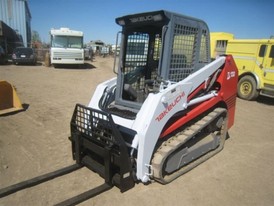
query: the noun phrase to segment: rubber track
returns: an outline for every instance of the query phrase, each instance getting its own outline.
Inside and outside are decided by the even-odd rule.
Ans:
[[[222,150],[226,138],[227,130],[227,110],[223,108],[217,108],[211,112],[192,125],[188,127],[174,136],[170,138],[164,142],[162,144],[155,153],[152,160],[153,176],[155,180],[163,184],[166,184],[170,182],[197,166],[217,153]],[[179,148],[203,129],[211,123],[222,114],[226,113],[226,117],[222,126],[221,131],[221,138],[220,145],[214,150],[209,152],[203,156],[191,162],[187,165],[176,171],[168,175],[163,176],[162,171],[165,163],[168,156],[174,152],[175,150]]]

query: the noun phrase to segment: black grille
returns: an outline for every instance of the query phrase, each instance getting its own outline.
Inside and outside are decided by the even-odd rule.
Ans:
[[[93,109],[77,104],[72,118],[71,123],[72,133],[78,132],[84,137],[90,140],[94,141],[103,146],[107,146],[112,147],[115,145],[120,145],[124,143],[125,144],[121,136],[112,119],[111,115],[103,111]]]
[[[132,161],[129,155],[127,146],[125,142],[122,138],[122,136],[112,119],[111,115],[103,111],[98,110],[83,106],[84,105],[77,104],[75,108],[71,122],[71,136],[73,157],[78,164],[82,164],[101,175],[104,178],[106,183],[110,185],[115,185],[119,187],[122,193],[134,186],[134,182],[132,170]]]

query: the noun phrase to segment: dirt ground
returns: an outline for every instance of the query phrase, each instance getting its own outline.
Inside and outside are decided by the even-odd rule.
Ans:
[[[0,188],[67,166],[74,163],[71,156],[71,146],[68,137],[70,133],[69,123],[76,103],[88,104],[97,84],[114,76],[112,72],[113,59],[111,57],[103,58],[98,57],[90,64],[86,64],[84,68],[55,69],[52,67],[48,68],[41,65],[33,66],[0,65],[0,78],[8,81],[14,85],[22,102],[27,109],[19,113],[0,117]],[[119,188],[114,188],[79,205],[129,206],[134,205],[200,205],[249,205],[262,205],[267,206],[274,205],[274,126],[273,122],[274,116],[274,99],[260,97],[257,101],[250,102],[237,99],[237,105],[235,125],[229,132],[230,137],[226,142],[224,150],[198,167],[167,185],[162,185],[156,182],[148,185],[138,184],[132,189],[124,193],[120,193]],[[0,205],[20,205],[24,206],[41,205],[53,205],[103,183],[103,179],[86,168],[84,168],[70,174],[40,185],[16,193],[0,199]]]

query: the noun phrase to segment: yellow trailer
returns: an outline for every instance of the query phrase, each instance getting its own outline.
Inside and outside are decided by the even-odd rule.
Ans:
[[[226,54],[232,54],[238,69],[239,73],[238,90],[238,96],[243,99],[249,100],[253,100],[257,98],[259,94],[262,95],[274,98],[274,39],[263,39],[259,40],[251,39],[247,39],[243,40],[229,40],[227,46],[226,50]]]

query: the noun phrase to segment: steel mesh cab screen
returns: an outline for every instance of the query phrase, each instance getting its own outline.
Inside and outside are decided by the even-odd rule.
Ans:
[[[124,76],[124,84],[129,84],[136,91],[138,95],[137,102],[143,102],[146,97],[142,97],[145,86],[145,79],[156,79],[157,75],[157,71],[159,58],[161,49],[161,33],[160,35],[161,29],[158,34],[156,31],[153,35],[145,32],[133,32],[127,36],[126,50],[125,54],[125,62],[123,70]]]
[[[129,72],[133,70],[135,66],[143,66],[146,64],[147,60],[147,56],[149,39],[149,35],[146,33],[135,32],[129,35],[128,34],[126,53],[126,57],[125,62],[126,66],[125,68],[125,72]]]
[[[114,124],[110,114],[106,113],[102,111],[96,110],[77,104],[75,108],[74,114],[71,122],[72,128],[73,128],[82,134],[81,135],[93,141],[94,141],[103,146],[106,145],[111,146],[116,145],[120,145],[121,141],[121,140],[119,136],[119,131],[114,131],[117,130]]]
[[[206,30],[202,30],[201,42],[200,44],[199,59],[199,63],[209,63],[208,54],[209,56],[210,50],[209,52],[209,47],[207,45],[209,44],[208,39],[209,39],[208,36],[209,35],[207,31]]]
[[[175,25],[173,41],[171,58],[169,76],[169,80],[177,82],[185,78],[190,74],[193,72],[194,62],[194,52],[196,41],[196,37],[199,29],[191,27],[177,24]]]
[[[208,40],[207,36],[209,35],[206,30],[202,30],[202,33],[200,43],[200,47],[198,47],[198,40],[197,42],[198,34],[198,28],[176,24],[175,26],[173,40],[171,59],[170,63],[169,80],[177,82],[185,78],[194,72],[195,54],[197,53],[195,50],[197,47],[200,48],[198,62],[201,63],[209,63],[208,55],[209,51],[207,46],[208,44]]]
[[[133,34],[129,35],[128,36],[126,52],[125,61],[124,73],[125,75],[125,83],[130,84],[137,91],[140,87],[144,87],[144,76],[145,68],[147,64],[148,53],[149,41],[149,35],[146,33],[140,33],[134,32]]]

